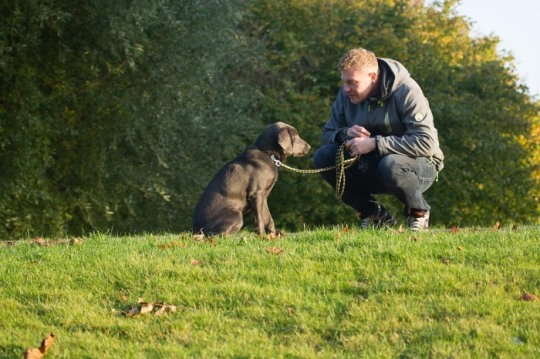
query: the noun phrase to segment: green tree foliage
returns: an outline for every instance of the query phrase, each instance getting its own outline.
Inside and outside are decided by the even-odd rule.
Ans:
[[[40,1],[15,1],[1,4],[0,111],[0,235],[53,234],[96,230],[131,231],[163,229],[179,230],[187,228],[191,222],[191,212],[210,174],[246,144],[262,127],[252,114],[258,94],[250,88],[246,63],[257,63],[257,54],[235,30],[246,4],[241,1],[218,2],[150,0],[140,1],[109,1],[99,0],[82,3],[68,0]]]
[[[534,222],[540,217],[539,121],[538,104],[531,100],[526,88],[518,83],[511,56],[497,54],[497,37],[470,38],[470,24],[454,12],[455,0],[427,8],[422,1],[392,0],[339,1],[335,0],[260,0],[240,1],[160,0],[130,1],[14,0],[0,4],[0,238],[42,234],[51,235],[95,230],[123,232],[190,229],[191,215],[199,195],[217,169],[252,142],[265,124],[283,120],[298,128],[302,136],[316,148],[332,102],[339,87],[338,58],[351,47],[361,46],[404,63],[429,97],[447,160],[439,181],[427,192],[436,224],[479,225],[497,221]],[[339,202],[330,188],[317,176],[282,172],[269,201],[277,224],[291,230],[355,221],[355,214]],[[312,168],[310,157],[289,160],[294,167]],[[401,205],[384,196],[382,200],[398,212]]]
[[[254,8],[254,23],[249,34],[264,44],[268,67],[264,78],[263,91],[266,96],[264,110],[271,117],[278,117],[298,127],[316,148],[322,126],[329,116],[329,107],[338,89],[339,74],[336,69],[337,59],[349,49],[358,46],[373,50],[378,56],[394,58],[404,63],[422,87],[431,104],[446,160],[446,167],[440,175],[440,179],[426,194],[433,208],[433,222],[448,225],[472,225],[491,224],[496,221],[518,223],[539,221],[538,186],[538,146],[531,140],[535,124],[538,133],[538,105],[531,101],[526,88],[518,82],[510,57],[497,54],[498,39],[494,37],[470,38],[470,25],[465,18],[456,15],[454,9],[456,1],[447,1],[434,7],[425,7],[422,1],[368,0],[351,2],[312,0],[281,1],[277,0],[260,0]],[[284,173],[274,192],[271,205],[277,222],[296,229],[305,224],[312,226],[353,221],[355,215],[336,203],[330,188],[317,179]],[[400,211],[400,205],[384,196],[383,201],[391,204],[394,210]]]

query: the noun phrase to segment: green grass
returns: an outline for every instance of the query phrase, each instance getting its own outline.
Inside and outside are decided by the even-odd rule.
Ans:
[[[269,242],[246,233],[231,238],[197,242],[188,234],[130,237],[116,237],[100,234],[85,237],[82,244],[70,244],[66,241],[50,241],[47,247],[29,241],[0,242],[0,358],[22,358],[25,348],[36,347],[51,331],[57,337],[46,358],[180,358],[184,357],[261,358],[361,358],[476,358],[480,357],[529,358],[540,356],[540,301],[527,301],[520,299],[525,292],[540,296],[540,226],[511,229],[463,229],[457,233],[441,230],[415,234],[409,232],[345,230],[338,228],[304,232]],[[139,297],[148,302],[163,302],[177,306],[177,311],[160,316],[150,314],[130,317],[118,313],[137,305]]]

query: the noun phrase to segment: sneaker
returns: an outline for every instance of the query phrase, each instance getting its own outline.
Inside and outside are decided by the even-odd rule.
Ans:
[[[378,210],[377,214],[370,215],[368,216],[362,217],[362,214],[359,213],[360,223],[360,228],[363,229],[373,228],[374,229],[379,229],[385,226],[389,227],[395,225],[396,221],[393,216],[389,213],[387,209],[381,206],[378,206]]]
[[[427,231],[429,228],[429,221],[430,213],[429,211],[425,211],[411,210],[410,214],[409,214],[407,223],[410,230],[415,231]]]

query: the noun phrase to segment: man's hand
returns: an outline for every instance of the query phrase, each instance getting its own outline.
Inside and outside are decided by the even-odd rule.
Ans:
[[[347,130],[347,136],[352,139],[346,141],[345,145],[348,150],[352,156],[356,156],[368,153],[373,151],[376,147],[375,139],[370,137],[371,133],[363,127],[358,125],[354,125]]]
[[[375,138],[363,137],[357,137],[350,140],[345,143],[346,148],[347,148],[352,156],[357,156],[371,152],[376,149],[376,142]]]
[[[354,125],[347,130],[347,134],[348,138],[354,139],[355,138],[369,138],[371,135],[369,131],[363,127],[358,125]]]

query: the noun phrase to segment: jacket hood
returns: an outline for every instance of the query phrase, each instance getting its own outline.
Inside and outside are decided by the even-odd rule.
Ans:
[[[383,58],[377,58],[378,64],[379,64],[380,88],[379,92],[376,97],[369,99],[373,101],[379,101],[384,100],[394,93],[410,76],[410,74],[406,68],[399,62],[391,59]]]

